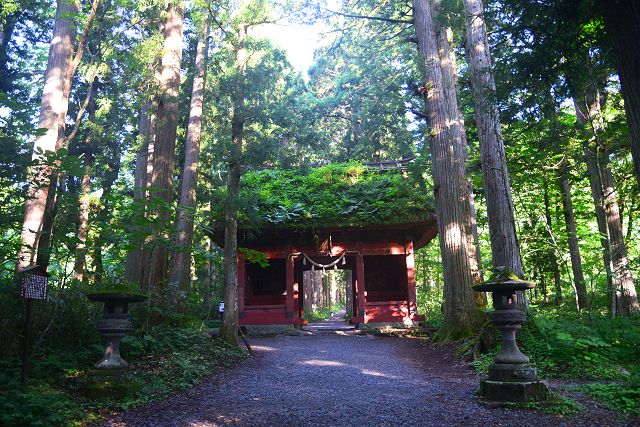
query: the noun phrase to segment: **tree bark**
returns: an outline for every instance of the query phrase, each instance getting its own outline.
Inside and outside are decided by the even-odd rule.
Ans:
[[[605,98],[598,89],[583,93],[573,100],[576,109],[577,123],[582,126],[589,124],[590,130],[596,143],[596,151],[595,155],[589,152],[589,147],[585,145],[586,156],[590,178],[592,185],[592,193],[598,192],[599,199],[596,203],[596,211],[601,210],[598,214],[598,224],[601,235],[607,237],[608,259],[612,266],[608,265],[608,274],[612,273],[613,285],[609,283],[610,311],[611,317],[615,317],[616,313],[628,316],[640,309],[631,271],[628,264],[627,250],[624,237],[621,214],[616,195],[615,185],[607,150],[603,148],[600,136],[604,126],[602,112]]]
[[[183,4],[181,0],[176,4],[169,4],[164,29],[164,44],[159,81],[160,93],[157,114],[157,132],[154,146],[152,182],[152,197],[160,202],[154,213],[157,218],[157,228],[154,233],[156,240],[153,244],[150,279],[150,285],[158,288],[161,299],[167,298],[166,290],[168,265],[168,251],[166,243],[168,237],[166,229],[170,218],[170,207],[173,200],[173,172],[175,161],[176,135],[177,131],[179,102],[178,98],[180,86],[180,70],[182,58],[183,19]]]
[[[423,90],[430,130],[430,144],[438,229],[443,265],[444,283],[444,333],[452,337],[469,334],[478,324],[478,314],[471,286],[473,282],[466,231],[465,214],[469,212],[468,203],[468,191],[466,173],[466,148],[454,133],[455,127],[459,125],[451,114],[452,108],[446,105],[443,77],[438,49],[436,32],[432,15],[432,7],[427,0],[413,0],[414,22],[416,36],[425,76]]]
[[[546,225],[552,241],[551,250],[549,254],[549,260],[551,265],[551,269],[554,277],[554,288],[556,304],[560,304],[563,299],[562,295],[561,278],[556,252],[555,239],[553,235],[552,220],[550,209],[548,182],[545,175],[544,180],[544,195],[545,215]]]
[[[492,252],[492,263],[494,267],[505,266],[520,278],[524,277],[519,246],[516,233],[514,210],[506,157],[502,135],[499,113],[496,102],[496,88],[492,68],[492,63],[484,16],[483,4],[481,0],[464,0],[464,7],[466,22],[466,48],[471,74],[471,81],[475,104],[475,114],[479,137],[482,171]],[[525,312],[529,309],[525,294],[521,291],[518,298],[518,307]]]
[[[611,244],[611,259],[613,266],[615,293],[617,304],[617,312],[625,316],[630,316],[639,312],[640,308],[632,274],[629,266],[627,252],[617,200],[613,176],[609,166],[605,164],[602,170],[602,180],[604,195],[604,209],[606,216]]]
[[[175,243],[176,251],[172,257],[169,275],[169,282],[177,289],[185,293],[189,290],[190,280],[191,247],[194,227],[193,218],[195,213],[197,172],[199,159],[206,74],[206,65],[208,53],[209,21],[207,13],[205,11],[197,45],[195,63],[195,74],[192,91],[189,120],[187,131],[185,147],[185,156],[177,218]],[[173,300],[174,304],[178,303],[178,293],[174,291]]]
[[[84,173],[82,177],[80,197],[79,198],[79,210],[77,236],[78,242],[76,249],[76,253],[74,267],[74,278],[81,283],[85,282],[86,257],[87,249],[86,245],[88,234],[90,202],[91,182],[92,170],[94,158],[94,131],[89,127],[85,140],[83,150],[84,157],[83,161],[84,165]],[[89,124],[95,123],[96,104],[95,100],[98,87],[98,79],[97,76],[94,80],[92,87],[90,87],[89,102],[87,107]]]
[[[599,0],[604,17],[605,27],[611,41],[621,84],[621,90],[625,105],[626,115],[631,137],[630,143],[636,178],[640,184],[640,3],[636,0]]]
[[[41,164],[43,152],[57,152],[65,140],[65,121],[68,109],[69,95],[74,74],[82,58],[89,33],[96,15],[100,0],[93,0],[89,14],[76,50],[74,55],[74,44],[76,33],[75,14],[79,12],[78,3],[64,0],[58,0],[55,21],[44,79],[45,85],[43,92],[38,127],[45,130],[44,134],[37,137],[33,148],[32,161],[36,164],[31,167],[29,173],[29,185],[25,207],[25,213],[21,235],[21,245],[16,266],[18,270],[33,263],[35,254],[48,262],[49,256],[48,246],[39,251],[40,241],[47,245],[51,239],[50,235],[56,210],[54,205],[56,198],[55,194],[49,195],[50,190],[55,192],[55,182],[57,177],[52,176],[53,169],[52,165]],[[51,220],[49,224],[45,224],[47,219]]]
[[[593,198],[597,224],[600,238],[600,242],[602,249],[602,256],[607,278],[607,294],[610,301],[612,300],[614,294],[613,285],[613,276],[611,264],[611,252],[607,221],[605,216],[603,191],[602,182],[600,176],[600,168],[598,164],[597,155],[592,151],[591,147],[585,146],[583,150],[588,173],[592,197]]]
[[[21,235],[21,248],[18,255],[17,268],[20,269],[34,263],[38,247],[39,238],[43,230],[46,203],[51,183],[52,165],[37,164],[42,158],[42,152],[57,152],[60,140],[59,133],[64,134],[64,129],[59,129],[64,123],[67,107],[64,103],[65,82],[71,62],[76,29],[73,16],[77,11],[75,3],[64,0],[58,0],[54,27],[50,45],[47,66],[44,77],[45,83],[42,98],[38,128],[44,129],[45,133],[37,137],[34,144],[32,159],[34,163],[29,172],[29,185],[25,207],[25,212]]]
[[[457,85],[457,75],[455,54],[451,48],[452,33],[450,28],[442,25],[442,19],[437,19],[438,24],[436,35],[442,74],[444,104],[448,110],[447,114],[454,119],[450,127],[451,134],[455,140],[454,144],[461,144],[465,150],[465,162],[468,155],[468,144],[464,124],[464,118],[458,106],[457,98],[458,94]],[[467,201],[463,202],[465,207],[464,218],[465,234],[467,241],[468,256],[474,284],[482,282],[481,259],[477,231],[475,211],[473,187],[469,180],[467,186]],[[473,292],[477,306],[483,309],[487,304],[487,297],[485,292]]]
[[[20,12],[16,12],[5,17],[5,21],[0,30],[0,92],[9,93],[12,89],[12,79],[10,75],[8,66],[9,58],[8,46],[12,38],[16,23],[20,17]]]
[[[229,174],[227,182],[227,203],[225,229],[224,262],[224,298],[225,310],[221,327],[221,338],[233,345],[237,345],[238,325],[238,319],[237,260],[238,256],[237,239],[237,232],[238,202],[240,190],[241,164],[244,126],[245,122],[244,111],[244,105],[243,80],[247,63],[247,55],[245,43],[247,35],[248,27],[246,23],[240,23],[238,30],[238,39],[234,48],[236,56],[235,61],[236,74],[234,86],[232,127],[231,132],[232,139],[229,155]]]
[[[562,194],[563,210],[565,221],[573,275],[577,307],[580,312],[587,307],[587,295],[579,248],[579,241],[577,235],[575,217],[572,202],[572,198],[570,185],[568,177],[567,165],[563,162],[559,176],[560,189]]]
[[[153,157],[155,114],[151,100],[145,99],[142,103],[139,115],[139,127],[138,131],[141,144],[136,154],[136,159],[134,177],[134,202],[138,210],[137,215],[147,216],[148,212],[146,208],[148,197],[148,188],[151,184],[151,177]],[[135,227],[131,243],[133,247],[128,253],[125,268],[125,278],[128,282],[139,284],[144,290],[148,290],[149,257],[149,253],[145,253],[145,236],[148,231],[140,227]]]
[[[237,259],[238,254],[237,245],[237,216],[238,212],[237,201],[240,189],[241,163],[241,154],[244,122],[241,118],[241,113],[236,109],[232,121],[232,146],[229,164],[229,174],[227,182],[227,190],[228,196],[225,229],[224,262],[224,305],[225,309],[221,329],[221,338],[231,344],[237,345],[238,318]]]
[[[590,147],[590,141],[584,141],[583,150],[588,173],[592,197],[594,201],[596,217],[600,238],[600,242],[603,249],[603,261],[607,277],[607,292],[611,317],[615,318],[616,308],[616,301],[611,260],[611,247],[606,216],[604,208],[604,195],[601,175],[602,171],[601,167],[606,160],[602,155],[598,139],[598,134],[603,129],[600,100],[600,95],[597,90],[588,94],[580,88],[575,88],[576,95],[573,100],[576,113],[576,124],[583,128],[590,124],[590,129],[583,129],[596,137],[595,150]]]

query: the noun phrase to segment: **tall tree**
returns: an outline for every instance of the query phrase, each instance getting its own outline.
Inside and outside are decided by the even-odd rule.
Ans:
[[[587,164],[599,231],[601,236],[601,245],[606,253],[603,257],[608,277],[608,288],[610,303],[610,313],[613,318],[618,313],[628,316],[639,308],[632,274],[629,266],[615,184],[610,165],[610,156],[603,137],[605,124],[603,110],[607,97],[604,81],[597,82],[597,73],[592,71],[588,80],[579,75],[572,79],[577,122],[587,137],[583,145]],[[590,58],[586,52],[583,57]]]
[[[468,145],[464,125],[464,118],[458,105],[457,73],[455,53],[451,47],[452,39],[452,32],[450,27],[446,25],[444,11],[440,4],[440,0],[431,0],[434,6],[436,31],[437,43],[441,68],[443,85],[442,90],[445,105],[448,109],[447,113],[453,120],[450,128],[451,134],[455,140],[454,144],[461,144],[465,149],[465,160],[467,157],[467,149]],[[473,188],[469,180],[467,186],[468,201],[463,202],[465,210],[463,215],[465,228],[465,233],[470,266],[474,283],[482,282],[481,259],[476,222]],[[478,307],[485,307],[487,302],[485,293],[474,293]]]
[[[89,224],[91,181],[95,147],[95,130],[90,127],[95,124],[97,81],[97,76],[89,90],[89,102],[87,107],[89,126],[83,145],[84,165],[84,172],[81,181],[81,189],[79,199],[79,209],[77,234],[78,244],[76,248],[76,253],[74,267],[74,278],[80,282],[85,282],[85,277],[87,246],[87,241]]]
[[[29,176],[29,187],[25,204],[25,212],[21,236],[22,245],[18,255],[17,268],[19,269],[33,263],[44,230],[45,214],[48,200],[50,212],[56,199],[48,194],[55,189],[55,179],[52,179],[53,165],[43,162],[43,155],[47,152],[55,153],[62,146],[65,136],[66,117],[72,80],[76,70],[83,56],[85,46],[100,0],[93,0],[82,35],[74,52],[74,44],[76,33],[75,15],[79,12],[77,3],[64,0],[58,0],[54,28],[50,45],[47,66],[44,78],[45,84],[42,97],[38,127],[45,132],[37,137],[33,147],[33,164]]]
[[[636,178],[640,184],[640,3],[636,0],[597,0],[604,16],[605,27],[609,36],[613,49],[621,84],[622,93],[625,103],[626,116],[631,136],[631,151],[633,158]]]
[[[225,220],[224,265],[224,299],[225,309],[220,333],[223,339],[232,344],[237,344],[238,324],[237,260],[238,254],[237,238],[238,220],[238,200],[240,192],[240,184],[243,137],[246,118],[244,108],[245,101],[243,81],[247,65],[247,51],[246,44],[249,25],[245,22],[238,22],[237,31],[233,45],[235,56],[235,71],[233,101],[233,115],[231,123],[231,143],[228,155],[227,204]]]
[[[494,267],[505,266],[521,279],[524,275],[515,225],[515,216],[500,119],[496,99],[496,87],[492,69],[492,62],[484,15],[484,8],[481,0],[464,0],[464,7],[466,22],[466,50],[471,72],[471,80],[475,105],[475,115],[479,138],[483,181],[487,207],[488,223],[491,243],[492,263]],[[518,302],[519,307],[526,311],[527,305],[523,291]]]
[[[605,164],[602,170],[602,180],[604,196],[604,203],[605,211],[611,244],[611,257],[613,268],[617,312],[625,316],[629,316],[640,312],[640,307],[631,271],[629,267],[626,244],[625,244],[620,211],[617,200],[617,194],[612,172],[609,166]]]
[[[153,171],[151,179],[152,198],[161,203],[154,203],[157,207],[155,212],[158,230],[157,240],[152,252],[151,270],[149,278],[151,284],[160,290],[161,298],[168,297],[162,292],[166,290],[168,266],[168,250],[167,245],[158,241],[168,239],[166,232],[170,215],[170,207],[173,200],[173,172],[175,161],[179,102],[178,98],[180,86],[180,71],[182,59],[183,31],[183,1],[169,2],[163,30],[164,41],[162,58],[158,84],[160,92],[158,101],[156,138],[154,146],[153,163]]]
[[[177,250],[172,258],[169,274],[169,283],[174,287],[173,294],[173,302],[178,303],[177,290],[188,291],[190,280],[191,253],[190,248],[192,241],[194,225],[193,220],[196,204],[196,189],[197,173],[199,160],[206,75],[206,64],[208,55],[209,25],[208,11],[206,7],[203,15],[196,48],[195,69],[185,147],[185,157],[182,176],[176,228],[175,246]]]
[[[553,234],[553,227],[550,207],[548,181],[546,174],[543,177],[543,196],[545,211],[545,220],[546,226],[551,242],[549,253],[549,262],[554,278],[554,291],[556,304],[560,304],[563,300],[561,282],[561,278],[556,251],[556,240]]]
[[[125,278],[128,282],[140,284],[143,289],[149,290],[148,270],[150,254],[149,249],[145,244],[149,230],[145,223],[145,219],[149,213],[147,210],[149,193],[148,189],[151,185],[151,179],[153,168],[153,151],[155,135],[155,114],[154,103],[148,99],[144,99],[140,108],[138,122],[138,133],[139,145],[136,155],[134,178],[134,202],[136,206],[139,219],[134,230],[134,234],[131,238],[131,247],[127,255],[125,270]]]
[[[587,306],[587,297],[584,273],[582,265],[582,258],[580,254],[579,242],[573,205],[571,187],[569,179],[569,167],[566,161],[563,161],[558,172],[558,177],[562,199],[563,208],[571,262],[576,299],[576,303],[578,310],[584,310]]]
[[[463,335],[468,333],[477,325],[478,315],[471,286],[473,282],[464,215],[470,211],[467,205],[469,200],[466,173],[466,146],[455,134],[456,120],[450,113],[455,109],[446,104],[442,68],[440,62],[432,5],[426,0],[413,0],[414,24],[418,47],[424,69],[425,81],[423,87],[430,131],[429,135],[438,230],[443,264],[444,284],[444,327],[451,336]]]

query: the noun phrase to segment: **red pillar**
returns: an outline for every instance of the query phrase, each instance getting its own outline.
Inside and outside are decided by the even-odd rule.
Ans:
[[[246,265],[246,261],[243,257],[239,255],[237,264],[238,286],[238,311],[239,319],[244,318],[245,299]]]
[[[360,248],[356,255],[356,288],[357,302],[358,310],[357,317],[361,318],[366,324],[366,294],[364,276],[364,262],[362,253],[362,249]]]
[[[409,241],[405,247],[406,260],[407,272],[407,278],[409,311],[410,316],[414,315],[417,311],[416,296],[415,266],[414,257],[413,242]]]
[[[286,318],[293,323],[295,314],[294,303],[295,294],[294,285],[294,261],[293,257],[288,253],[285,260],[286,264]]]

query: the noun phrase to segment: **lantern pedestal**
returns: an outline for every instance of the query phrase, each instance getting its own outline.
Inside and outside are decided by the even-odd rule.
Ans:
[[[121,358],[120,353],[120,344],[123,337],[127,335],[133,328],[128,316],[128,304],[131,303],[144,301],[146,297],[142,295],[118,293],[94,293],[86,295],[89,300],[104,302],[104,318],[97,324],[97,329],[106,340],[107,344],[106,350],[103,359],[96,364],[96,368],[101,369],[122,369],[128,367],[128,363]]]
[[[529,358],[520,351],[517,345],[516,334],[526,319],[526,315],[517,308],[517,298],[516,291],[523,291],[534,287],[535,283],[523,281],[505,271],[507,269],[497,269],[497,277],[473,286],[474,290],[480,292],[492,292],[492,298],[495,311],[488,314],[489,318],[502,335],[502,348],[494,358],[494,363],[489,369],[488,378],[481,380],[479,394],[483,400],[501,403],[520,403],[546,400],[548,396],[548,388],[543,382],[536,380],[536,369],[528,365]]]

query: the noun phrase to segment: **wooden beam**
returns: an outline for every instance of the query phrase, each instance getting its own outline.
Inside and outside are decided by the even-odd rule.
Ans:
[[[363,256],[361,251],[356,254],[356,284],[357,312],[356,317],[360,317],[364,318],[366,323],[366,293],[364,275],[364,261]]]
[[[244,312],[245,306],[245,297],[246,275],[246,262],[245,258],[238,254],[237,268],[238,282],[238,310],[239,316]]]
[[[295,311],[294,306],[294,260],[291,255],[287,255],[285,259],[286,267],[286,317],[293,320]]]
[[[409,313],[410,315],[417,312],[416,295],[415,267],[414,256],[413,241],[409,241],[406,245],[406,255],[407,277],[407,290],[409,306]]]

